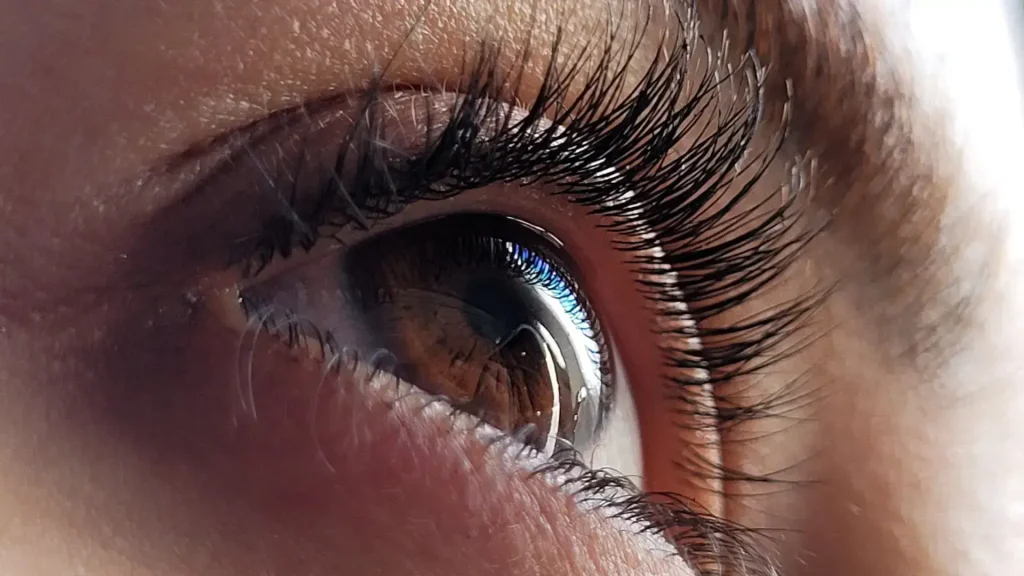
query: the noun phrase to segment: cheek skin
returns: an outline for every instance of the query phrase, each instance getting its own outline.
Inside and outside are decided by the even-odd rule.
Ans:
[[[64,403],[65,418],[45,424],[42,418],[6,438],[24,448],[34,435],[45,434],[50,445],[31,469],[22,469],[24,498],[2,500],[5,517],[34,518],[13,553],[18,574],[52,573],[57,566],[88,564],[88,573],[117,574],[135,573],[124,565],[144,566],[150,574],[354,573],[405,574],[691,574],[680,562],[650,551],[654,541],[625,534],[594,513],[579,512],[571,498],[465,427],[453,423],[446,410],[429,408],[415,393],[395,402],[391,386],[374,391],[353,381],[321,386],[319,367],[296,359],[264,339],[252,360],[255,417],[240,412],[236,387],[238,334],[198,310],[177,319],[151,319],[141,310],[123,309],[117,327],[107,331],[98,348],[78,343],[75,353],[96,360],[93,366],[79,365],[78,378],[61,392],[49,385],[68,376],[55,373],[33,383],[54,391],[38,408]],[[112,550],[104,533],[120,534]],[[49,515],[32,512],[44,503]]]

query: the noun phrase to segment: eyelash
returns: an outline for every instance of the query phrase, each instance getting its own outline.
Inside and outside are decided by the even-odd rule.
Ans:
[[[512,119],[502,101],[519,101],[521,68],[502,74],[500,49],[484,43],[456,91],[459,99],[440,132],[426,135],[420,150],[398,161],[376,137],[380,98],[386,87],[380,80],[365,92],[362,120],[341,142],[334,173],[351,172],[355,177],[343,187],[338,178],[326,174],[312,201],[281,195],[282,212],[265,221],[259,235],[234,258],[246,277],[255,277],[276,258],[288,259],[297,248],[306,250],[348,228],[391,217],[413,202],[445,198],[498,181],[543,185],[599,215],[610,216],[608,230],[636,240],[618,246],[633,257],[639,288],[653,302],[677,303],[679,296],[665,286],[681,285],[687,295],[687,314],[698,327],[664,337],[701,338],[700,350],[663,349],[666,365],[707,375],[696,379],[673,378],[672,388],[717,385],[760,370],[789,353],[779,347],[803,326],[803,319],[817,306],[824,294],[761,313],[739,325],[709,328],[716,318],[759,295],[776,280],[814,233],[795,230],[801,207],[795,194],[784,195],[780,206],[769,208],[764,201],[739,209],[781,146],[782,134],[770,145],[754,152],[753,140],[763,112],[760,89],[763,71],[752,57],[726,80],[716,80],[709,70],[692,85],[686,73],[699,37],[680,23],[679,36],[663,36],[664,51],[634,88],[626,88],[626,67],[637,57],[645,30],[639,29],[623,45],[619,30],[610,31],[593,72],[583,73],[591,51],[563,54],[561,36],[555,38],[544,80],[525,117]],[[598,501],[618,516],[657,532],[667,530],[696,558],[714,558],[706,573],[722,570],[723,552],[749,569],[767,564],[756,560],[745,529],[698,513],[673,495],[638,495],[627,482],[569,459],[553,463],[538,473],[557,473],[582,498]],[[715,420],[719,429],[776,412],[785,406],[786,397],[757,406],[736,406],[716,392]],[[688,460],[689,472],[717,478],[752,477],[737,471]],[[735,78],[741,78],[740,89],[717,117],[707,112],[726,102],[722,87],[736,88]],[[664,307],[669,325],[678,325],[679,307]],[[287,116],[308,114],[309,106],[283,112]],[[707,409],[694,402],[685,408],[700,414]],[[681,151],[679,144],[690,135],[698,137]],[[688,402],[689,394],[677,393],[671,401]],[[707,115],[718,119],[708,126],[697,119]]]

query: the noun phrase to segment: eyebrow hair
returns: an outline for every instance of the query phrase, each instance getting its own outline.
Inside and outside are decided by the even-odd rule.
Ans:
[[[850,270],[838,271],[842,279],[856,282],[857,307],[874,315],[868,319],[893,355],[912,360],[925,352],[947,352],[959,344],[958,334],[981,300],[977,292],[951,289],[957,278],[952,266],[959,258],[958,230],[943,230],[940,225],[957,188],[965,185],[961,159],[954,146],[935,145],[954,141],[946,118],[926,112],[912,86],[915,70],[886,40],[880,14],[866,12],[853,0],[820,3],[803,0],[697,0],[705,20],[729,34],[738,52],[752,51],[768,68],[764,86],[767,110],[777,118],[790,101],[787,129],[793,151],[810,171],[814,182],[810,201],[815,210],[830,218],[825,259],[833,263],[836,250],[856,266],[857,278],[848,278]],[[989,271],[998,266],[995,255],[987,255],[980,269]]]

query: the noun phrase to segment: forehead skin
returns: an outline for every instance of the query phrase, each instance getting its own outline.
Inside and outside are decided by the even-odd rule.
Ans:
[[[835,221],[805,257],[803,282],[841,280],[824,316],[832,330],[815,344],[814,361],[798,359],[784,369],[797,373],[813,371],[829,392],[816,417],[815,441],[776,434],[778,453],[733,455],[760,458],[766,472],[815,453],[815,474],[829,481],[781,496],[752,497],[750,505],[730,508],[732,518],[776,527],[783,516],[794,533],[779,546],[779,556],[793,574],[1006,574],[1006,567],[1024,565],[1024,456],[1019,423],[1024,416],[1020,318],[1024,318],[1023,209],[1018,200],[1014,158],[1023,158],[1024,124],[1005,28],[996,2],[976,3],[970,17],[927,1],[701,0],[702,25],[709,34],[728,30],[734,51],[751,48],[771,67],[766,97],[773,114],[789,113],[791,138],[784,155],[809,167],[813,207]],[[47,432],[40,423],[53,407],[43,393],[18,390],[50,358],[14,333],[43,337],[54,321],[39,313],[70,302],[62,288],[102,282],[103,223],[142,217],[174,200],[158,194],[147,196],[131,185],[140,172],[206,138],[257,119],[270,110],[359,86],[401,45],[405,56],[387,64],[396,79],[441,82],[458,74],[463,39],[497,29],[513,38],[549,33],[570,6],[539,0],[526,18],[517,1],[437,0],[423,13],[419,3],[383,0],[291,0],[142,2],[123,0],[43,0],[0,3],[0,243],[0,376],[4,438]],[[14,532],[31,512],[0,491],[0,512]],[[19,558],[63,548],[40,537]],[[429,33],[405,38],[422,13]],[[750,496],[752,487],[733,481],[725,491]],[[2,463],[15,460],[0,450],[0,488],[6,486]]]

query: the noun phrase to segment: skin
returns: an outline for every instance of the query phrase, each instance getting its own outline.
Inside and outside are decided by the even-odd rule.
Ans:
[[[397,402],[383,390],[353,384],[319,392],[317,366],[264,349],[253,362],[262,377],[256,424],[231,418],[238,332],[194,292],[197,275],[218,282],[205,249],[179,250],[182,238],[217,236],[216,229],[168,219],[187,188],[187,175],[159,172],[169,156],[287,106],[362,86],[403,40],[405,48],[388,72],[411,85],[457,79],[464,40],[498,30],[514,44],[531,32],[541,46],[565,16],[560,3],[539,0],[531,13],[511,2],[439,1],[422,13],[420,3],[382,0],[142,3],[118,0],[0,2],[0,343],[0,573],[33,576],[49,574],[688,574],[691,569],[599,515],[580,510],[565,493],[487,448],[479,434],[411,401]],[[1015,158],[1021,158],[1024,126],[1007,30],[978,27],[923,2],[837,1],[706,2],[701,2],[701,30],[711,39],[729,33],[728,58],[750,47],[770,66],[761,144],[775,131],[787,100],[791,136],[760,191],[772,195],[796,162],[807,170],[808,225],[830,215],[833,221],[777,284],[722,323],[825,284],[837,288],[812,321],[814,340],[764,374],[730,384],[754,402],[799,380],[813,395],[782,417],[754,421],[723,434],[714,457],[751,475],[772,475],[791,482],[771,485],[741,479],[708,484],[681,477],[671,466],[674,430],[651,396],[635,391],[645,442],[646,488],[679,491],[737,523],[768,530],[763,545],[785,575],[996,575],[1024,564],[1024,451],[1021,334],[1024,270]],[[599,20],[604,2],[582,0],[570,27]],[[307,409],[312,400],[331,408],[310,436]],[[993,3],[976,11],[978,22],[1001,23]],[[527,91],[543,68],[527,65]],[[420,34],[404,38],[418,18]]]

